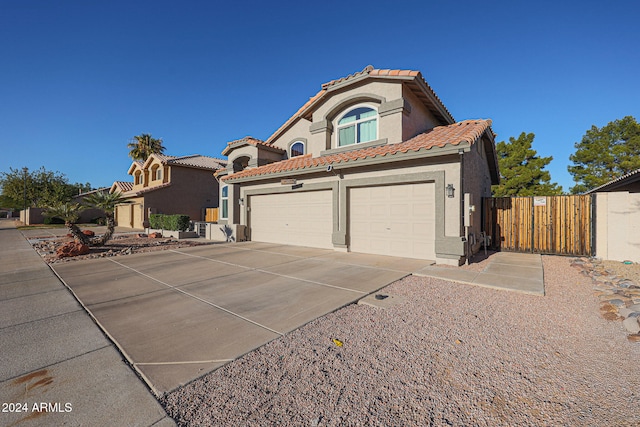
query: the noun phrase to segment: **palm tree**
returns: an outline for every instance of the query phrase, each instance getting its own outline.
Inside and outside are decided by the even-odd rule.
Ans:
[[[116,205],[126,203],[126,198],[119,192],[110,193],[108,192],[99,191],[85,197],[84,203],[90,206],[103,210],[106,215],[106,221],[107,229],[103,235],[95,238],[90,241],[92,246],[102,246],[113,237],[115,226],[115,213]]]
[[[165,147],[161,144],[163,143],[162,138],[158,139],[152,138],[151,134],[144,134],[134,136],[133,140],[127,145],[130,150],[129,156],[134,160],[145,161],[152,154],[164,154]]]
[[[90,243],[89,237],[83,234],[79,227],[76,225],[80,215],[81,211],[85,209],[85,207],[77,203],[63,202],[65,203],[60,203],[47,207],[44,212],[46,216],[59,218],[65,221],[65,224],[76,241],[86,245]]]

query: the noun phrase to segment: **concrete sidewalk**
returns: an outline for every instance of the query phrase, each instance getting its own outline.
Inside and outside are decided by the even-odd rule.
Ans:
[[[537,295],[544,295],[544,275],[541,256],[540,254],[498,252],[490,256],[491,263],[481,272],[462,269],[428,266],[414,273],[413,275],[439,278],[456,282],[482,286],[502,290],[508,290]]]
[[[175,425],[143,383],[122,359],[119,353],[69,291],[32,248],[21,233],[15,229],[14,220],[0,220],[0,340],[2,347],[0,354],[0,402],[15,404],[6,408],[9,412],[0,412],[0,425],[39,426],[43,425],[140,426],[170,426]]]

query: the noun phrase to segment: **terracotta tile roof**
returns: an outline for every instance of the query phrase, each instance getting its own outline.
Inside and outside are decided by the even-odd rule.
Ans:
[[[377,157],[390,156],[399,153],[415,152],[448,145],[456,146],[462,143],[474,144],[488,129],[490,132],[491,120],[480,119],[463,121],[451,125],[438,127],[410,139],[404,142],[360,149],[318,157],[313,157],[309,154],[255,168],[251,168],[220,178],[224,180],[231,180],[255,176],[267,175],[280,172],[287,172],[322,166],[333,165]]]
[[[269,149],[278,151],[284,153],[287,151],[274,146],[271,144],[256,138],[249,136],[245,136],[245,137],[237,140],[231,141],[227,143],[227,147],[223,150],[222,154],[227,155],[231,150],[232,146],[246,144],[256,146],[261,146],[268,147]]]
[[[198,155],[191,155],[189,156],[177,157],[166,160],[162,162],[171,165],[178,165],[197,168],[206,169],[216,170],[226,168],[227,162],[226,160],[205,156]]]
[[[115,187],[114,186],[120,190],[120,192],[127,192],[132,190],[133,188],[134,183],[132,182],[118,181],[115,181],[111,188]]]
[[[216,170],[226,167],[227,161],[222,159],[199,155],[199,154],[183,156],[172,156],[154,153],[147,160],[143,165],[146,166],[152,162],[154,158],[160,160],[161,163],[167,165],[177,165],[205,169]]]
[[[140,195],[168,187],[171,186],[171,182],[170,182],[159,185],[145,188],[141,190],[137,191],[133,194],[127,194],[127,196],[140,196]]]
[[[418,80],[437,101],[452,121],[453,117],[437,95],[425,80],[419,71],[394,69],[375,69],[371,64],[362,71],[322,84],[322,88],[317,94],[312,97],[292,116],[267,139],[266,143],[270,144],[286,129],[298,119],[306,116],[310,107],[323,98],[330,89],[342,83],[366,77],[381,78],[393,78],[409,80]]]

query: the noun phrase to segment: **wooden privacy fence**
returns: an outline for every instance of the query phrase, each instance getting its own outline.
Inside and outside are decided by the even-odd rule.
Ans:
[[[484,221],[485,231],[491,238],[492,246],[499,250],[556,254],[592,256],[595,251],[592,195],[573,195],[569,196],[517,197],[484,198]]]
[[[205,208],[205,222],[217,222],[218,220],[218,208]]]

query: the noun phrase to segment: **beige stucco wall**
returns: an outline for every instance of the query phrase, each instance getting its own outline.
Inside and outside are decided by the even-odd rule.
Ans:
[[[628,260],[640,263],[640,194],[622,191],[596,194],[596,233],[595,237],[596,245],[596,256],[604,259],[621,261]]]
[[[335,132],[337,116],[354,105],[363,103],[368,104],[377,109],[382,103],[396,100],[402,98],[402,82],[392,82],[370,81],[362,84],[351,85],[342,89],[333,91],[327,94],[326,101],[319,105],[313,113],[311,122],[304,119],[298,120],[294,125],[272,142],[274,146],[287,150],[291,142],[297,139],[303,139],[307,141],[306,152],[315,157],[320,155],[322,151],[336,147]],[[388,143],[402,142],[402,112],[379,117],[378,125],[378,139],[387,139]],[[311,128],[313,124],[321,123],[326,120],[330,122],[333,130],[329,131],[312,133]]]
[[[438,121],[433,115],[416,96],[410,89],[405,86],[403,89],[403,97],[410,107],[410,113],[403,114],[402,141],[407,140],[415,136],[439,125]]]
[[[334,165],[334,172],[326,172],[310,175],[298,176],[296,184],[303,187],[298,190],[292,190],[290,185],[281,185],[280,178],[255,184],[246,183],[242,187],[236,186],[235,191],[239,191],[239,195],[246,203],[249,199],[251,193],[258,192],[262,193],[277,192],[302,191],[306,188],[312,189],[316,186],[323,185],[328,189],[331,183],[335,183],[332,189],[334,210],[341,212],[335,219],[340,225],[334,223],[334,233],[341,227],[341,233],[349,233],[343,229],[346,219],[339,217],[347,212],[348,200],[338,194],[354,182],[369,182],[373,185],[393,185],[388,182],[393,179],[424,174],[435,174],[430,176],[443,176],[442,189],[450,182],[457,188],[460,181],[460,170],[457,155],[444,156],[399,162],[394,164],[374,165],[364,167],[345,169],[340,169],[340,165]],[[447,198],[443,190],[435,196],[443,207],[441,214],[443,218],[443,236],[449,238],[457,238],[461,237],[460,228],[460,199],[462,195],[460,191],[456,191],[454,198]],[[245,206],[239,206],[239,224],[248,225],[247,212]],[[440,263],[451,263],[458,264],[459,259],[443,259],[436,260]],[[340,205],[346,202],[346,207]]]

